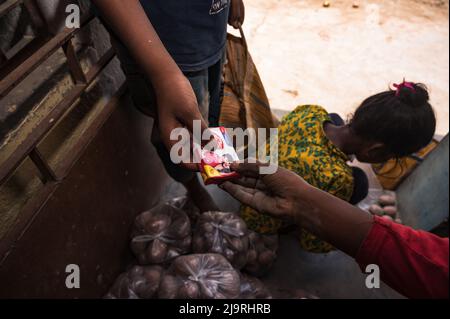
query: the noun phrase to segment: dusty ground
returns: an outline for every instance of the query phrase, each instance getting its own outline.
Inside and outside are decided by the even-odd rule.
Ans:
[[[432,103],[438,115],[438,134],[448,133],[449,123],[448,105],[449,97],[449,35],[448,0],[425,0],[359,1],[359,8],[353,8],[350,0],[330,1],[331,6],[327,8],[322,7],[323,0],[245,0],[246,8],[246,20],[244,26],[252,55],[260,72],[273,108],[281,110],[292,110],[297,104],[308,103],[321,104],[330,111],[337,112],[344,116],[349,115],[365,97],[387,88],[390,83],[401,81],[405,76],[407,80],[424,82],[430,89]]]

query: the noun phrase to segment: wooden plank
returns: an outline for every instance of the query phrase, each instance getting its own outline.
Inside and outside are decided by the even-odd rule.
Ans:
[[[64,98],[61,102],[56,105],[53,109],[37,126],[24,142],[20,144],[10,157],[0,164],[0,185],[9,178],[14,171],[31,151],[62,117],[82,94],[85,90],[95,79],[111,60],[114,55],[114,52],[111,48],[90,70],[87,75],[87,83],[75,85]]]
[[[73,35],[77,33],[79,29],[64,29],[64,30],[49,40],[28,57],[24,59],[24,61],[9,72],[5,74],[3,70],[0,71],[0,99],[4,97],[19,83],[28,75],[33,71],[44,61],[50,56],[72,37]],[[86,24],[93,19],[90,17]]]
[[[66,56],[71,75],[75,84],[82,84],[87,82],[86,76],[85,75],[82,69],[80,62],[77,57],[73,44],[72,39],[71,39],[63,45],[63,49]]]
[[[61,179],[57,181],[50,181],[44,184],[43,188],[29,201],[21,211],[20,217],[14,226],[14,230],[6,234],[0,242],[0,268],[11,252],[15,248],[15,243],[19,241],[23,235],[31,225],[36,217],[51,195],[53,194],[60,184],[69,173],[71,168],[77,161],[94,138],[101,129],[109,117],[118,106],[121,98],[125,92],[125,85],[123,85],[107,103],[103,107],[95,119],[87,129],[86,133],[80,138],[74,146],[73,151],[63,159],[56,175]]]
[[[0,18],[6,14],[19,5],[22,4],[23,0],[8,0],[1,4],[0,5]]]
[[[30,152],[29,156],[33,163],[35,164],[39,171],[41,175],[40,177],[43,184],[46,184],[47,182],[56,181],[58,180],[57,177],[52,169],[37,148],[36,147]]]

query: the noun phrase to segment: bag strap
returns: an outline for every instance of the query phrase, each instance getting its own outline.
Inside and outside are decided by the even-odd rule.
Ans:
[[[248,47],[246,38],[241,24],[240,23],[238,27],[241,38],[241,40],[246,50],[246,54],[248,54]]]

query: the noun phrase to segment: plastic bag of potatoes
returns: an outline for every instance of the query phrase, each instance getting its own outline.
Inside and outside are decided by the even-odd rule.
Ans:
[[[189,219],[185,212],[178,208],[168,203],[158,206],[137,216],[132,233],[131,248],[141,265],[152,264],[159,264],[164,263],[180,255],[185,254],[190,252],[192,239],[191,230],[191,224]]]
[[[262,276],[268,272],[273,265],[277,257],[277,254],[279,238],[277,234],[271,235],[259,234],[253,231],[250,231],[249,236],[249,247],[247,257],[247,263],[244,268],[246,272],[254,276]]]
[[[109,292],[105,297],[107,299],[148,299],[155,298],[158,292],[163,273],[163,268],[156,265],[150,266],[133,266],[126,272],[121,274],[116,280]]]
[[[269,291],[265,285],[258,279],[249,275],[241,273],[240,276],[240,294],[239,299],[273,299]]]
[[[173,262],[162,279],[158,296],[162,299],[231,299],[238,298],[240,294],[240,279],[239,274],[223,256],[216,254],[195,254],[177,257]]]
[[[248,232],[246,224],[240,217],[233,213],[221,212],[205,212],[200,217],[193,233],[193,249],[194,253],[216,253],[222,255],[237,269],[241,269],[247,263],[248,243]]]

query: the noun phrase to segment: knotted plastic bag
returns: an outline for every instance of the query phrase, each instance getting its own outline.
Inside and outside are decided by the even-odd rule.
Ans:
[[[191,225],[188,216],[180,209],[168,203],[158,206],[137,216],[132,234],[131,245],[131,249],[136,256],[140,264],[159,264],[167,262],[176,257],[190,252],[192,239],[191,230]]]
[[[240,293],[240,279],[239,274],[223,256],[216,254],[195,254],[182,256],[175,259],[170,267],[163,277],[158,295],[162,299],[231,299],[238,298]]]
[[[156,265],[150,266],[134,266],[124,273],[123,273],[118,277],[108,293],[105,297],[107,299],[151,299],[156,297],[159,288],[163,273],[163,268]]]
[[[215,253],[223,255],[235,268],[240,269],[247,263],[248,243],[248,231],[245,223],[240,217],[233,213],[221,212],[206,212],[201,215],[195,228],[193,236],[193,251],[196,253]]]

